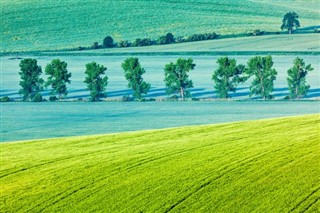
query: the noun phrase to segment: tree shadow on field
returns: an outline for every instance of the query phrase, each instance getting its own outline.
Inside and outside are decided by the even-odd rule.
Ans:
[[[107,97],[119,97],[128,96],[132,95],[132,90],[128,89],[125,90],[112,91],[108,91],[107,93]]]
[[[297,31],[301,31],[310,30],[319,29],[320,27],[320,25],[317,25],[313,26],[309,26],[297,29],[299,30]]]
[[[305,98],[320,98],[320,88],[316,88],[318,89],[310,89],[307,94]]]
[[[19,95],[19,92],[15,90],[1,90],[0,92],[0,96],[8,96],[8,97],[12,96]]]

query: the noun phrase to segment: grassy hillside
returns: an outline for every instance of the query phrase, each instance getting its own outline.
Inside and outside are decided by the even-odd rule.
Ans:
[[[319,134],[320,114],[305,116],[204,126],[200,126],[99,136],[82,137],[1,144],[1,185],[0,212],[39,212],[44,210],[51,212],[192,212],[315,212],[320,210],[320,138]]]
[[[0,0],[1,16],[0,28],[1,36],[1,51],[22,51],[35,50],[58,49],[69,47],[88,46],[95,41],[101,42],[106,35],[111,35],[117,40],[127,39],[131,40],[138,37],[146,37],[155,38],[168,32],[172,32],[177,36],[183,36],[197,33],[216,32],[222,34],[236,34],[258,29],[270,31],[279,31],[283,15],[287,12],[294,11],[299,14],[302,27],[307,27],[317,25],[320,18],[318,0],[291,0],[285,1],[269,0],[256,1],[252,0],[230,0],[226,1],[214,0],[182,0],[178,1],[156,0],[151,1],[145,0],[136,0],[120,1],[116,0],[100,1],[87,1],[69,0],[65,1],[43,0]]]

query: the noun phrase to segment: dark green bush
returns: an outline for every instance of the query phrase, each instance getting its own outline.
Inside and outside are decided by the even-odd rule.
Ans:
[[[110,36],[106,36],[103,40],[103,45],[108,48],[110,48],[114,47],[113,38]]]
[[[196,34],[189,36],[186,40],[186,41],[191,42],[196,41],[209,40],[217,38],[218,35],[215,33],[206,33],[204,34]]]
[[[99,46],[98,42],[94,42],[91,47],[93,49],[98,49],[99,47]]]
[[[121,41],[118,43],[118,47],[130,47],[131,43],[130,45],[129,41],[125,40],[126,41]]]
[[[145,38],[141,39],[140,38],[136,39],[133,43],[132,46],[136,47],[139,46],[149,46],[153,44],[152,40],[148,38]]]
[[[2,97],[0,98],[0,102],[8,102],[13,101],[7,96]]]
[[[49,101],[53,102],[58,100],[59,99],[55,96],[50,96],[49,99]]]

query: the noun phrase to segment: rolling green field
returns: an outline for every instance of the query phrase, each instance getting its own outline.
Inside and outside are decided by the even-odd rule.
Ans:
[[[52,50],[82,46],[89,46],[95,41],[101,42],[106,35],[111,35],[117,40],[132,40],[139,37],[148,37],[154,39],[170,31],[177,36],[186,36],[198,33],[216,32],[220,34],[239,34],[258,29],[266,31],[279,31],[283,15],[292,10],[299,14],[302,28],[317,26],[320,18],[318,0],[290,0],[286,1],[270,0],[262,0],[258,1],[250,0],[230,0],[226,1],[212,0],[181,0],[177,1],[157,0],[150,1],[146,0],[136,0],[120,1],[116,0],[100,1],[84,1],[72,0],[64,1],[42,0],[0,0],[1,16],[0,28],[1,40],[0,52],[42,50]]]
[[[320,114],[303,116],[202,126],[198,126],[116,134],[21,142],[1,143],[1,182],[1,212],[182,212],[320,212],[320,140],[319,136]]]

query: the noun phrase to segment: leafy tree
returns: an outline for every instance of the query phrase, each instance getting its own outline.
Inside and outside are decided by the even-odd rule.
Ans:
[[[114,42],[112,37],[110,36],[106,36],[103,40],[103,45],[108,48],[110,48],[114,47],[114,43],[112,42]]]
[[[157,44],[167,44],[174,43],[175,41],[174,37],[172,33],[168,33],[164,36],[159,37],[158,41],[157,39]]]
[[[144,39],[137,38],[132,44],[133,47],[142,46],[149,46],[153,44],[153,41],[151,39],[147,38],[142,38]]]
[[[166,36],[166,40],[167,44],[174,43],[175,41],[174,37],[172,33],[167,33]]]
[[[58,59],[54,59],[51,63],[46,66],[45,70],[45,74],[49,76],[45,85],[46,87],[51,86],[52,89],[51,92],[52,95],[58,95],[59,99],[61,99],[65,96],[67,95],[67,88],[66,84],[72,82],[70,81],[71,73],[68,72],[67,67],[67,63]]]
[[[125,40],[124,41],[120,41],[118,44],[118,47],[129,47],[131,45],[129,41]]]
[[[19,63],[20,70],[19,74],[21,78],[20,85],[22,87],[19,91],[19,93],[23,95],[23,100],[26,101],[32,101],[37,102],[42,100],[42,97],[40,93],[43,89],[43,85],[44,81],[40,76],[42,72],[42,71],[41,67],[37,65],[37,60],[35,59],[28,58],[26,59],[21,60],[20,65]]]
[[[90,101],[99,101],[101,97],[105,97],[104,91],[108,83],[108,77],[106,76],[104,77],[100,76],[106,73],[104,72],[108,69],[102,65],[100,65],[95,62],[91,62],[91,63],[86,64],[86,69],[85,74],[87,75],[85,79],[84,83],[86,83],[88,88],[90,92]]]
[[[93,42],[92,46],[90,47],[93,49],[98,49],[99,47],[99,46],[98,42]]]
[[[291,34],[292,34],[292,33],[295,27],[296,28],[300,27],[300,22],[298,20],[299,17],[297,13],[293,12],[289,12],[285,14],[282,21],[281,30],[286,29],[288,29],[288,33]]]
[[[214,87],[216,90],[220,98],[228,99],[231,96],[227,93],[230,92],[236,92],[236,86],[240,83],[244,82],[247,78],[248,77],[241,76],[244,74],[245,70],[245,66],[240,64],[241,65],[237,65],[235,59],[230,59],[227,57],[222,57],[217,60],[217,62],[219,65],[218,69],[215,70],[212,79],[214,82]]]
[[[147,94],[150,88],[150,84],[145,82],[142,77],[142,76],[145,72],[144,68],[142,68],[139,62],[138,58],[129,57],[131,58],[127,58],[122,64],[122,67],[124,71],[125,75],[125,77],[128,81],[128,88],[131,88],[133,91],[133,95],[135,99],[141,100],[143,94]]]
[[[158,40],[157,39],[157,44],[163,45],[161,44],[167,44],[167,40],[166,36],[160,36]]]
[[[313,69],[310,64],[306,66],[304,60],[298,57],[294,60],[294,64],[292,68],[291,68],[287,71],[288,75],[288,76],[287,80],[290,93],[290,98],[294,99],[298,99],[305,96],[311,86],[306,84],[306,77],[308,73],[309,72],[313,70]]]
[[[273,68],[273,61],[271,56],[261,57],[262,56],[257,56],[250,59],[249,58],[248,64],[248,68],[246,71],[250,76],[254,75],[255,77],[250,87],[251,94],[249,95],[258,95],[262,97],[264,99],[271,99],[272,97],[271,93],[273,92],[274,86],[274,80],[276,79],[277,71]]]
[[[164,79],[167,90],[167,94],[180,94],[180,96],[184,101],[185,97],[190,97],[190,92],[188,89],[193,87],[193,83],[192,80],[189,80],[188,72],[189,72],[194,69],[195,65],[194,63],[193,65],[193,61],[191,58],[187,59],[185,59],[179,58],[176,63],[172,62],[166,65],[165,66],[165,79]]]

